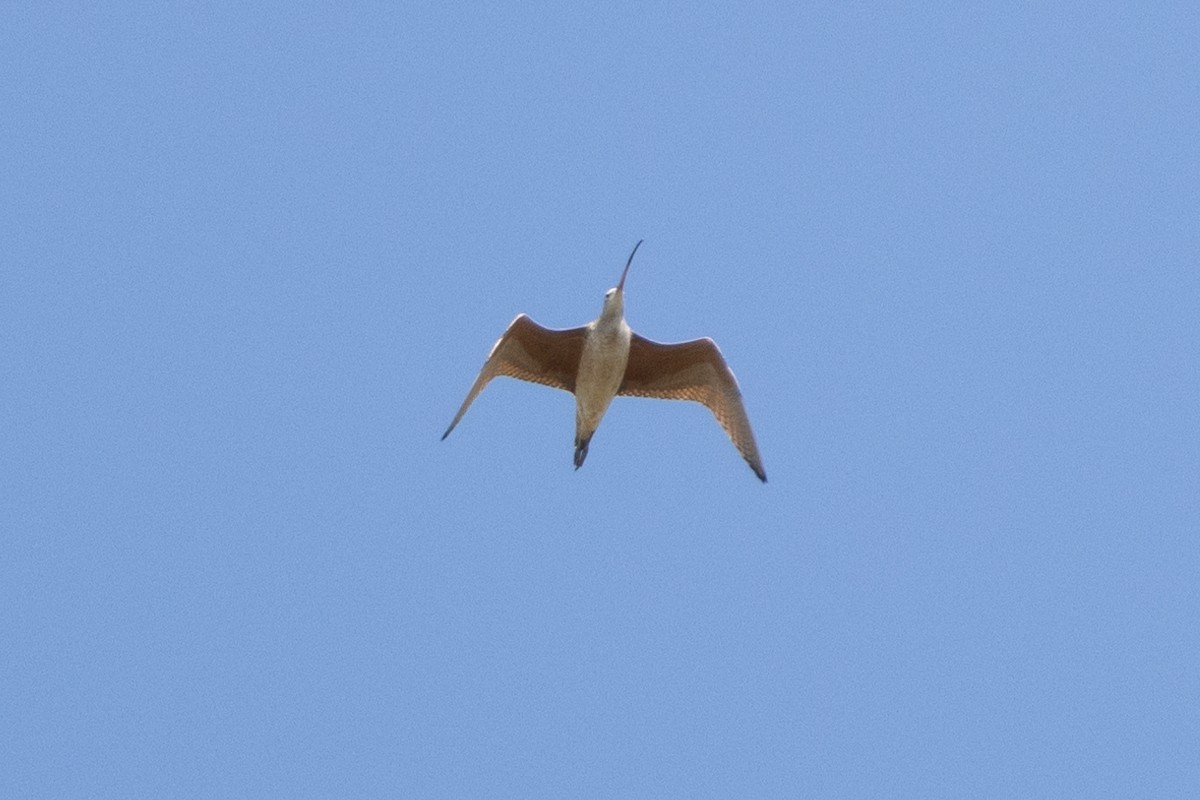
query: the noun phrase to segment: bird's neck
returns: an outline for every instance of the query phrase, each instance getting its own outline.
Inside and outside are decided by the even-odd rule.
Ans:
[[[605,303],[603,307],[600,315],[597,319],[595,324],[597,328],[619,328],[623,320],[623,303],[620,297],[618,296]]]

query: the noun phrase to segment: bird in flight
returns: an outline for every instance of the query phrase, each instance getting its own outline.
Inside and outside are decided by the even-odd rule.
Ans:
[[[767,479],[736,380],[713,340],[704,338],[678,343],[658,343],[634,333],[623,318],[624,282],[641,240],[632,251],[617,286],[606,292],[600,317],[585,326],[567,329],[543,328],[525,314],[518,314],[495,345],[442,439],[449,435],[485,386],[496,376],[507,376],[572,392],[576,399],[575,469],[583,465],[594,433],[615,395],[694,401],[707,406],[761,482]]]

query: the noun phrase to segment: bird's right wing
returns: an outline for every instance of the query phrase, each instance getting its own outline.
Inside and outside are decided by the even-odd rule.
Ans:
[[[551,329],[540,326],[524,314],[519,314],[491,350],[487,360],[457,413],[441,439],[446,438],[462,418],[473,401],[493,377],[507,376],[573,392],[586,331],[584,327],[568,329]]]
[[[690,400],[701,403],[710,410],[759,479],[766,483],[766,476],[736,380],[715,343],[709,338],[670,344],[656,342],[633,333],[625,376],[618,390],[618,395],[668,399]]]

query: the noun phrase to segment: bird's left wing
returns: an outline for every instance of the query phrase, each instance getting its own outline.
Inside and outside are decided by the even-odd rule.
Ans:
[[[525,314],[519,314],[494,346],[470,391],[442,438],[446,438],[462,418],[473,401],[492,378],[499,376],[508,376],[545,385],[574,393],[576,375],[580,360],[586,328],[551,329],[540,326]]]
[[[766,483],[766,476],[736,380],[714,342],[708,338],[673,344],[658,343],[633,333],[624,380],[617,391],[619,395],[696,401],[708,407],[759,479]]]

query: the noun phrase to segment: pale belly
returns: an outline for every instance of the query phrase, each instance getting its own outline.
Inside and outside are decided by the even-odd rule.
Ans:
[[[602,336],[592,336],[585,342],[577,375],[575,391],[577,406],[577,433],[586,436],[595,430],[615,395],[623,379],[629,353],[630,333],[627,329]]]

